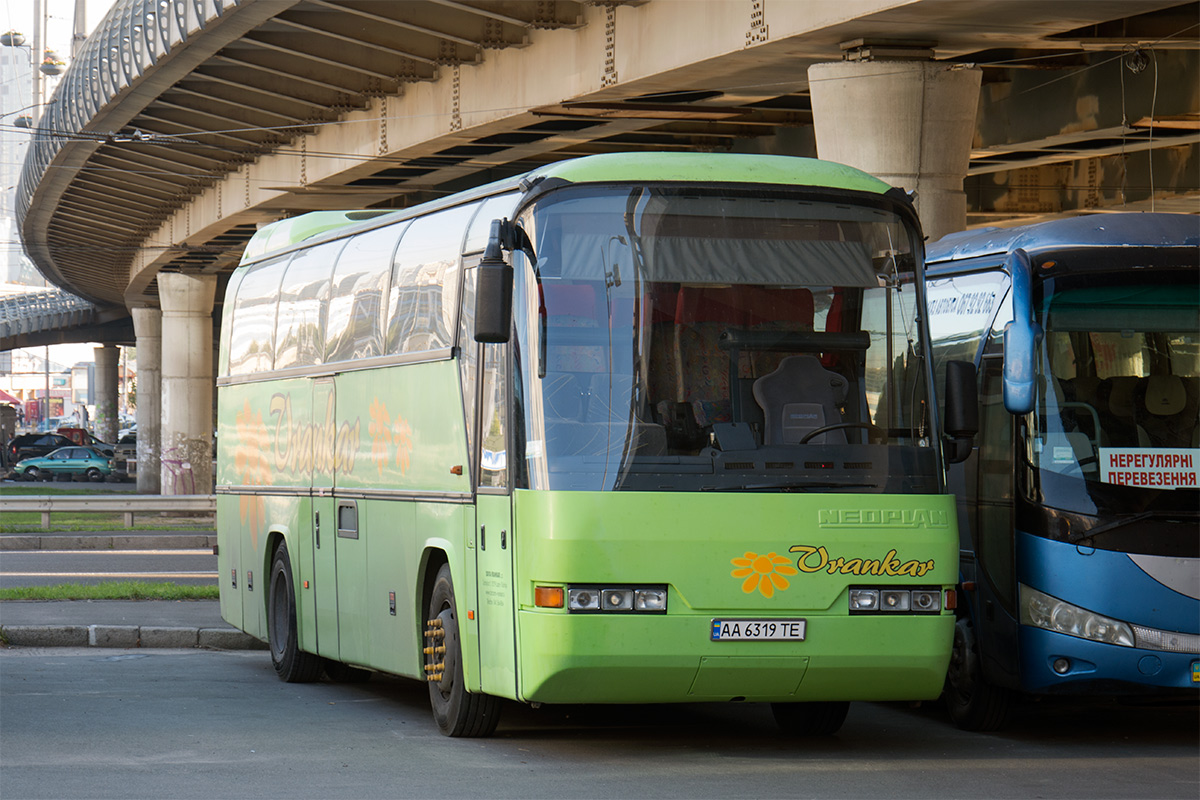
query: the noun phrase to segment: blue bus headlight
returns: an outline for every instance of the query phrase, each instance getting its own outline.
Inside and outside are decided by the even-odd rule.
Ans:
[[[1071,604],[1022,584],[1020,588],[1020,607],[1021,623],[1080,638],[1128,647],[1134,647],[1133,631],[1128,624]]]

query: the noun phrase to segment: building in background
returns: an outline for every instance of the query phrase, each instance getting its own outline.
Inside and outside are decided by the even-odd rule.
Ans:
[[[47,284],[24,254],[16,224],[15,204],[16,188],[32,134],[32,126],[35,116],[32,97],[33,69],[30,44],[27,40],[23,45],[0,46],[0,282],[42,286]]]

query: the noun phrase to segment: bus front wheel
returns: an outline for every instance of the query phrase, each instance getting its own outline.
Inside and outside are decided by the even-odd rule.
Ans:
[[[988,684],[984,677],[976,638],[970,621],[964,617],[956,621],[953,645],[943,696],[949,715],[956,726],[963,730],[979,732],[998,730],[1004,726],[1014,702],[1013,692]]]
[[[788,735],[805,737],[833,735],[843,726],[850,705],[848,701],[822,701],[817,702],[772,703],[771,707],[773,715],[780,729]]]
[[[442,734],[453,737],[483,737],[491,735],[496,727],[500,711],[498,698],[480,693],[466,692],[462,666],[462,651],[457,622],[455,598],[449,565],[442,565],[435,579],[427,612],[424,638],[425,648],[424,664],[434,718]]]
[[[267,610],[268,634],[272,662],[277,675],[286,682],[313,682],[321,674],[322,662],[319,656],[299,650],[296,601],[291,565],[286,543],[281,542],[276,551],[271,570]]]

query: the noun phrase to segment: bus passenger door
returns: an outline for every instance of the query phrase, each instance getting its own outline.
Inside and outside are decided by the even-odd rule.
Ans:
[[[485,693],[512,698],[516,697],[516,653],[513,567],[516,538],[513,528],[510,474],[510,386],[507,345],[484,344],[480,379],[481,393],[475,455],[479,478],[476,502],[476,563],[480,688]]]
[[[1017,581],[1014,545],[1014,471],[1020,461],[1019,449],[1014,451],[1014,417],[1004,409],[1002,375],[1003,359],[988,355],[982,360],[981,379],[982,384],[979,447],[974,534],[974,546],[979,575],[976,581],[976,632],[985,676],[990,683],[1015,689],[1018,685],[1018,658]]]
[[[307,595],[315,612],[316,650],[322,656],[340,661],[338,621],[337,568],[335,545],[337,530],[337,504],[334,495],[335,478],[332,461],[321,458],[316,450],[318,437],[314,437],[313,465],[312,530],[311,552],[313,557],[311,586],[298,588],[301,596]],[[333,378],[320,378],[313,382],[312,422],[317,428],[334,423],[336,407],[335,385]]]

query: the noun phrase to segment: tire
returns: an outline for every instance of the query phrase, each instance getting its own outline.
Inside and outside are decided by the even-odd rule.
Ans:
[[[85,472],[86,479],[90,482],[100,482],[105,478],[98,468],[92,467]]]
[[[493,696],[466,691],[462,667],[462,653],[457,623],[455,598],[449,565],[442,565],[434,582],[425,619],[425,667],[433,716],[441,734],[452,737],[486,737],[493,733],[498,723],[500,708],[499,699]]]
[[[354,667],[332,659],[322,659],[322,666],[327,677],[333,682],[353,684],[368,682],[373,674],[370,670]]]
[[[976,638],[970,621],[964,617],[956,621],[953,647],[943,694],[943,699],[950,717],[956,726],[962,730],[978,732],[997,731],[1004,726],[1015,702],[1015,695],[1009,690],[988,684],[984,677]]]
[[[783,732],[791,736],[802,737],[831,736],[843,726],[850,705],[849,701],[819,701],[821,702],[771,703],[772,712],[777,724]]]
[[[269,647],[274,668],[280,679],[290,683],[312,682],[320,676],[322,668],[322,660],[319,656],[299,650],[295,591],[290,560],[286,544],[281,542],[276,550],[271,570],[267,603],[267,620]]]
[[[35,467],[29,467],[24,474],[26,479],[30,481],[40,481],[45,479],[45,477],[39,469]]]

